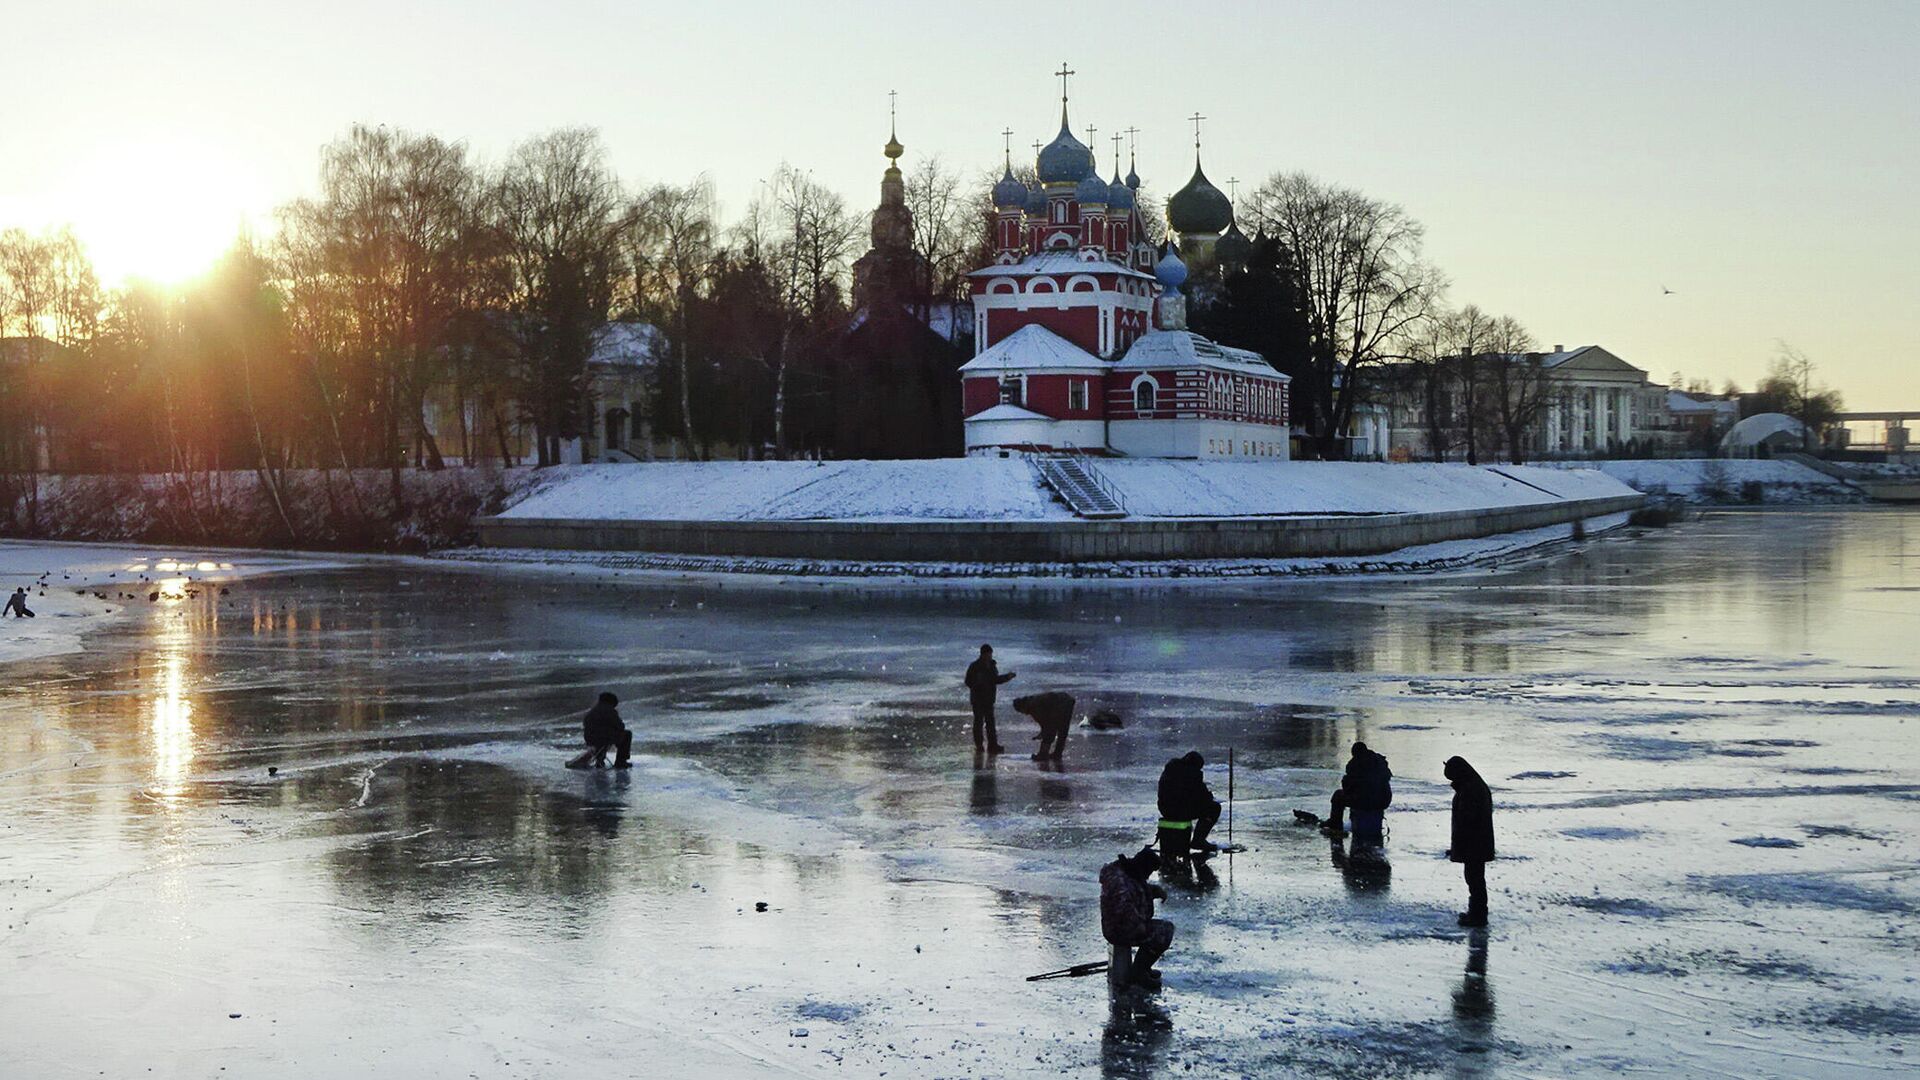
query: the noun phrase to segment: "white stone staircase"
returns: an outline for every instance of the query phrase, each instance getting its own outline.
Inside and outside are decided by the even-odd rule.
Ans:
[[[1035,459],[1036,470],[1041,479],[1077,516],[1087,519],[1114,519],[1127,517],[1128,513],[1118,495],[1090,461],[1080,455],[1051,455]]]

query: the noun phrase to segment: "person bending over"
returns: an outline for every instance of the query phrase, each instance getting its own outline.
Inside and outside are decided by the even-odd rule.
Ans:
[[[1170,760],[1163,770],[1158,787],[1158,808],[1162,819],[1174,821],[1190,821],[1194,822],[1190,846],[1192,850],[1208,852],[1217,850],[1217,846],[1207,838],[1211,828],[1217,824],[1222,812],[1222,805],[1213,795],[1204,779],[1204,758],[1198,751],[1192,751],[1181,757]]]
[[[586,713],[583,724],[583,740],[594,752],[593,767],[605,767],[607,754],[610,749],[617,751],[613,768],[630,768],[632,733],[623,723],[617,709],[618,697],[610,692],[602,692],[594,706]]]
[[[1015,710],[1035,720],[1039,726],[1039,748],[1032,756],[1034,760],[1060,759],[1062,755],[1073,715],[1075,699],[1064,692],[1050,691],[1016,698],[1012,704]]]
[[[1175,928],[1170,921],[1154,918],[1154,899],[1165,899],[1165,891],[1148,880],[1159,867],[1159,856],[1149,845],[1130,858],[1123,854],[1100,870],[1102,933],[1109,943],[1137,949],[1132,961],[1130,981],[1140,987],[1159,988],[1161,976],[1152,966],[1170,948]]]
[[[10,595],[5,605],[4,611],[0,611],[0,617],[10,614],[17,618],[33,618],[36,614],[27,607],[27,591],[23,588],[17,588],[15,592]]]

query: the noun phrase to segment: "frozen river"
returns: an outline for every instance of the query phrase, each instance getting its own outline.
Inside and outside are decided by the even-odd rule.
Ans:
[[[80,654],[8,665],[0,721],[0,1076],[17,1077],[1095,1076],[1912,1075],[1920,1055],[1920,512],[1850,510],[1719,514],[1635,539],[1616,535],[1503,571],[1176,589],[776,590],[380,565],[272,577],[147,605],[90,633]],[[1179,931],[1156,1002],[1113,1005],[1101,978],[1026,984],[1023,975],[1102,957],[1094,879],[1100,864],[1150,838],[1160,765],[1194,747],[1224,795],[1226,750],[1237,754],[1235,838],[1251,847],[1162,906]],[[1015,690],[1062,689],[1126,718],[1121,733],[1075,732],[1059,769],[1027,760],[1031,724],[1001,705],[1005,759],[975,763],[959,677],[980,641],[993,642]],[[1356,736],[1386,754],[1397,772],[1386,868],[1354,864],[1288,812],[1323,805]],[[1492,930],[1455,928],[1464,893],[1446,848],[1444,758],[1459,753],[1493,785],[1501,860],[1491,865]],[[632,773],[564,771],[582,712],[601,688],[619,693],[639,751]]]

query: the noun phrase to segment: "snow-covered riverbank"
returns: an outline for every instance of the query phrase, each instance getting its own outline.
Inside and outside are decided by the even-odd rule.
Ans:
[[[1867,495],[1853,485],[1794,461],[1775,459],[1624,459],[1620,460],[1543,462],[1545,468],[1597,470],[1659,500],[1669,499],[1696,505],[1825,505],[1869,502]]]

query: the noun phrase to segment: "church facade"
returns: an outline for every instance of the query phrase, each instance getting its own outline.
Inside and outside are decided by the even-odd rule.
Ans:
[[[1255,353],[1220,345],[1186,328],[1184,294],[1190,264],[1227,254],[1216,249],[1239,242],[1230,201],[1207,181],[1196,154],[1195,176],[1168,201],[1169,243],[1155,250],[1137,206],[1138,173],[1101,179],[1091,150],[1071,133],[1064,93],[1060,132],[1035,158],[1037,183],[1030,187],[1012,175],[1011,160],[993,191],[994,261],[969,274],[976,354],[960,368],[966,449],[969,454],[1076,451],[1095,454],[1206,459],[1287,459],[1289,416],[1288,379]]]

